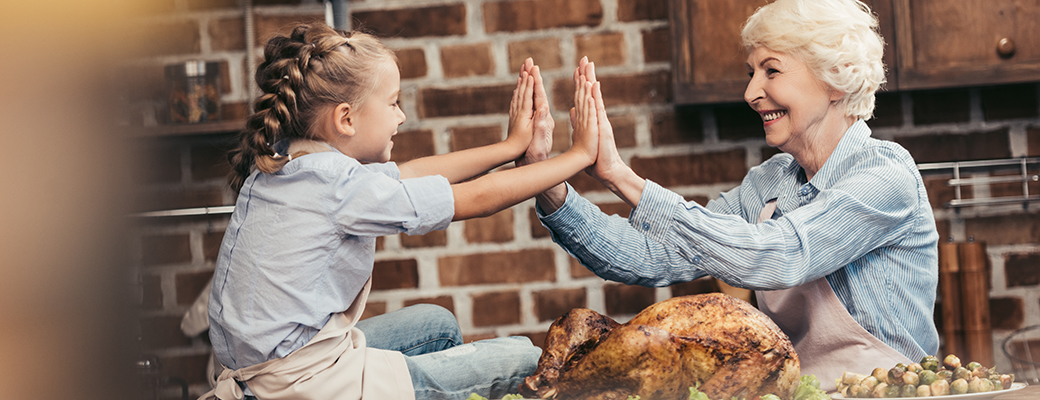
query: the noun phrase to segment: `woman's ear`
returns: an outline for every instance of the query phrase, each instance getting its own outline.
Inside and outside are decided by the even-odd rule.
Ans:
[[[347,103],[340,103],[334,108],[332,117],[335,130],[339,135],[353,136],[355,132],[353,122],[352,107]]]

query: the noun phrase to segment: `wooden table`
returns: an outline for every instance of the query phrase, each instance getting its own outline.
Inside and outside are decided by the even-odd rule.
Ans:
[[[993,400],[1035,400],[1040,399],[1040,385],[1029,385],[1029,386],[1011,393],[1001,395],[997,395]]]

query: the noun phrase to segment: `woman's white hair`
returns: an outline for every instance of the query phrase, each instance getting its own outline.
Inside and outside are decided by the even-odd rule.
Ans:
[[[747,20],[741,34],[744,48],[764,47],[771,50],[800,57],[810,68],[817,78],[845,94],[840,101],[846,115],[866,120],[872,117],[875,104],[875,93],[885,82],[885,68],[882,61],[883,53],[883,39],[878,31],[878,21],[867,5],[857,0],[778,0],[760,8]]]

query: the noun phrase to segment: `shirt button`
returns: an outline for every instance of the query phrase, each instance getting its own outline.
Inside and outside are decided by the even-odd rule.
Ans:
[[[649,230],[650,226],[650,224],[646,222],[644,222],[642,226],[644,230]]]
[[[693,263],[698,264],[701,262],[701,256],[697,255],[692,258]]]

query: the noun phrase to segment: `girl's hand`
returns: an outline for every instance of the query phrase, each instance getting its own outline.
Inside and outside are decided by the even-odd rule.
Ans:
[[[535,123],[534,118],[535,105],[534,100],[535,81],[531,70],[535,69],[532,58],[527,58],[521,68],[520,75],[510,103],[508,133],[506,141],[516,148],[518,155],[530,146]]]
[[[516,160],[516,166],[520,166],[541,161],[548,159],[552,150],[553,140],[553,134],[555,127],[555,122],[551,114],[549,105],[543,81],[540,75],[540,70],[538,66],[534,66],[531,70],[531,74],[534,78],[534,129],[532,139],[524,155]]]

